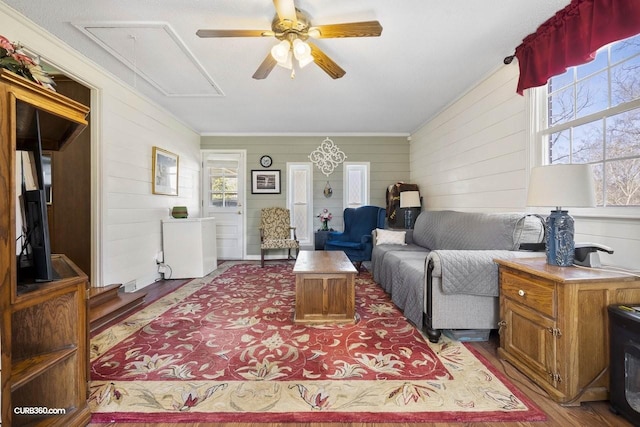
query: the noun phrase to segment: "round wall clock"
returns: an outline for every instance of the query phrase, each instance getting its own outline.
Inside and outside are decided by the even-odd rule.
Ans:
[[[266,155],[265,155],[260,158],[260,165],[263,167],[267,168],[271,166],[272,164],[272,159],[270,156]]]

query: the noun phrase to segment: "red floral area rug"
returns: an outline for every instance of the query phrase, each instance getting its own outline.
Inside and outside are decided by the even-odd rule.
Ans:
[[[295,300],[295,280],[291,263],[269,264],[263,268],[253,263],[227,263],[207,277],[190,282],[91,339],[91,406],[93,422],[341,422],[536,421],[545,419],[545,414],[471,348],[444,338],[437,344],[431,344],[402,315],[368,273],[361,273],[356,280],[356,323],[351,325],[297,325],[293,323]]]

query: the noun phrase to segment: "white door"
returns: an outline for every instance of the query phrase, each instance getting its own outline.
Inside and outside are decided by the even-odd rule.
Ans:
[[[214,150],[202,150],[202,156],[203,198],[202,196],[203,216],[216,218],[217,249],[218,259],[227,260],[243,259],[245,251],[245,192],[244,188],[245,178],[245,166],[246,152],[242,151]]]

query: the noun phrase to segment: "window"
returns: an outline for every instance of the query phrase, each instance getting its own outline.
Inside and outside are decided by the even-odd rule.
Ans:
[[[287,163],[287,206],[290,211],[292,225],[296,227],[296,234],[301,246],[313,245],[313,197],[312,192],[313,184],[312,163],[306,162],[304,163]]]
[[[239,162],[231,156],[219,155],[215,158],[206,159],[205,166],[205,172],[207,177],[205,192],[205,201],[209,204],[204,207],[216,207],[220,208],[227,207],[234,207],[238,206],[238,168]]]
[[[343,203],[345,208],[355,208],[369,204],[369,162],[343,162],[344,172],[343,178],[344,198]]]
[[[541,120],[536,140],[543,141],[540,164],[575,163],[589,163],[593,165],[596,182],[596,196],[598,205],[605,207],[640,206],[640,35],[608,45],[599,50],[591,62],[568,69],[565,73],[552,77],[546,86],[535,95]]]

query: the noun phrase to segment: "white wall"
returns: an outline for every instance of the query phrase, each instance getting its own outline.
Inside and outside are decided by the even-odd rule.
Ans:
[[[411,170],[411,182],[419,184],[426,210],[452,209],[466,211],[484,211],[491,212],[526,211],[526,197],[530,158],[527,124],[529,120],[526,98],[515,93],[518,76],[518,68],[516,63],[506,66],[501,66],[420,128],[412,136],[410,148]],[[571,209],[576,222],[576,241],[602,243],[612,247],[616,253],[612,255],[601,255],[602,262],[628,268],[640,269],[640,217],[606,218],[581,216],[580,210]],[[545,210],[537,210],[540,214],[545,214]]]
[[[0,1],[0,33],[12,41],[18,41],[43,58],[92,89],[92,101],[90,119],[92,123],[92,241],[94,286],[102,286],[114,283],[126,283],[136,280],[138,288],[148,285],[158,278],[155,256],[161,249],[161,219],[168,218],[170,208],[175,205],[186,205],[193,216],[199,215],[200,185],[200,136],[172,116],[132,90],[127,86]],[[179,155],[179,197],[152,195],[151,188],[152,148],[155,145]]]

